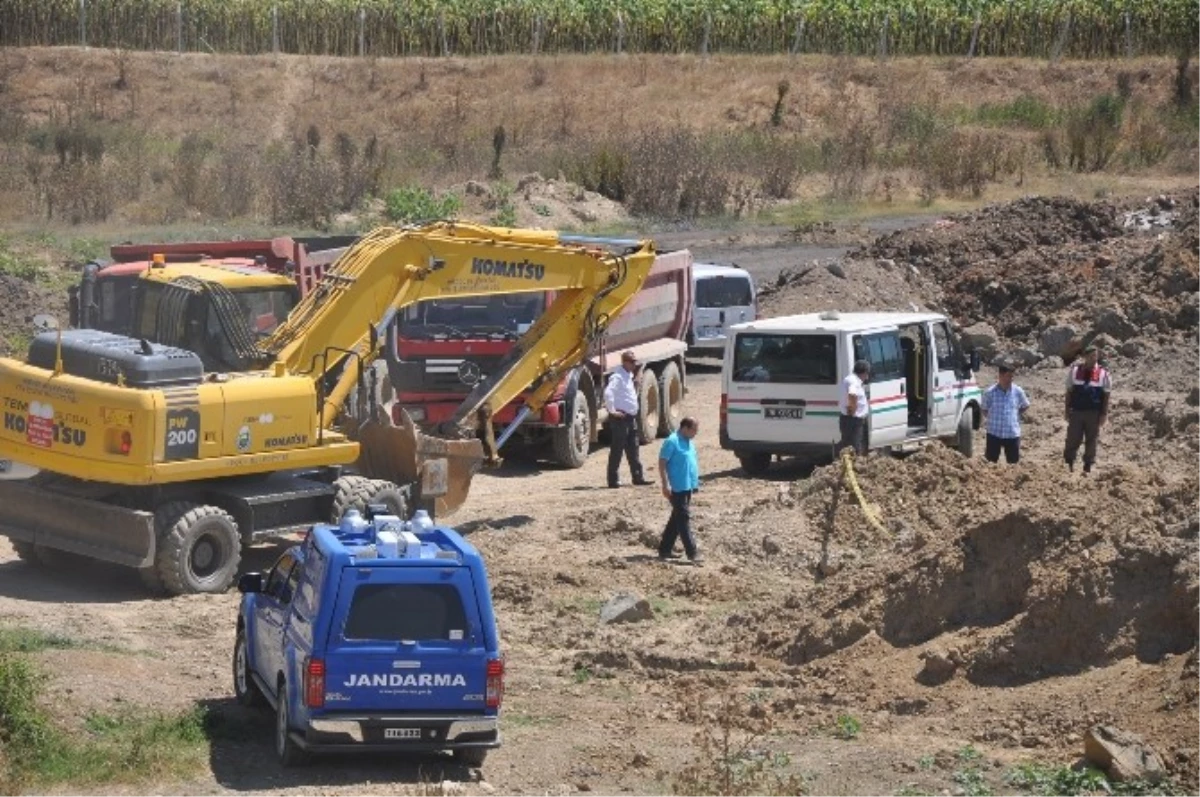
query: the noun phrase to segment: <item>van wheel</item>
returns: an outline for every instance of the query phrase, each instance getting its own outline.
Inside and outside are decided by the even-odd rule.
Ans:
[[[662,406],[659,425],[659,436],[665,437],[676,431],[683,416],[683,399],[684,395],[683,380],[677,364],[672,362],[665,366],[659,379],[659,392]]]
[[[40,561],[36,550],[36,546],[32,543],[10,539],[10,542],[19,560],[31,565],[39,565]]]
[[[570,417],[567,425],[552,429],[552,442],[554,458],[556,462],[566,468],[575,469],[582,467],[587,460],[590,450],[592,422],[590,407],[582,391],[576,391],[570,410]]]
[[[638,413],[638,430],[639,442],[644,445],[655,439],[658,435],[660,422],[660,404],[658,380],[652,370],[647,369],[643,372],[638,391],[639,406]]]
[[[236,523],[230,515],[219,507],[172,501],[156,510],[155,520],[159,546],[156,558],[156,570],[167,592],[172,594],[219,593],[229,590],[237,571],[241,554],[241,540]]]
[[[455,762],[467,767],[478,768],[483,766],[487,757],[488,749],[484,748],[461,748],[453,751],[452,755]]]
[[[772,454],[757,452],[755,453],[739,454],[737,455],[743,469],[748,476],[759,476],[763,475],[768,471],[772,461]]]
[[[286,682],[280,679],[276,702],[275,749],[280,762],[285,768],[303,765],[307,759],[305,752],[291,737],[288,694]]]
[[[958,422],[955,447],[962,454],[968,458],[972,458],[974,451],[974,444],[975,438],[973,426],[973,411],[968,408],[961,414]]]

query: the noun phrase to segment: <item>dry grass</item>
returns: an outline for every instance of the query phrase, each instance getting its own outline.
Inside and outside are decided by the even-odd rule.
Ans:
[[[494,165],[496,127],[504,126],[503,169],[506,174],[561,171],[627,202],[638,213],[668,217],[750,212],[819,187],[840,201],[901,201],[978,196],[1073,164],[1070,119],[1087,119],[1087,107],[1103,94],[1127,93],[1117,141],[1084,144],[1083,168],[1092,168],[1098,151],[1107,171],[1194,172],[1196,131],[1169,113],[1181,82],[1173,59],[1072,62],[914,58],[882,61],[822,56],[512,56],[471,59],[345,59],[292,56],[223,56],[30,48],[0,54],[0,210],[9,218],[144,224],[251,218],[273,223],[322,227],[366,197],[406,183],[438,188],[486,175]],[[1183,70],[1185,89],[1195,103],[1196,68],[1191,62]],[[55,142],[64,135],[76,143],[65,159]]]

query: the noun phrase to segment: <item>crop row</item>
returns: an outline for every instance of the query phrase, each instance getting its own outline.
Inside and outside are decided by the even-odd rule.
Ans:
[[[0,46],[66,45],[81,44],[111,48],[258,53],[276,51],[306,54],[386,56],[550,52],[718,52],[937,55],[1108,57],[1131,54],[1175,54],[1196,48],[1199,6],[1195,0],[8,0],[0,5]]]

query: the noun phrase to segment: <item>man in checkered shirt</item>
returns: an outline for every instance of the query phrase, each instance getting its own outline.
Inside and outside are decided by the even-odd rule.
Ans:
[[[1002,449],[1007,463],[1016,464],[1020,459],[1021,418],[1031,404],[1024,390],[1013,383],[1014,376],[1012,366],[1002,362],[998,367],[998,381],[985,391],[982,400],[982,408],[986,418],[986,437],[985,458],[990,462],[998,462]]]

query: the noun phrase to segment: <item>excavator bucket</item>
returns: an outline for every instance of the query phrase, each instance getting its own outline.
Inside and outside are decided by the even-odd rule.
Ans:
[[[380,408],[371,419],[346,432],[361,445],[357,468],[363,475],[396,483],[418,485],[418,497],[423,500],[434,499],[436,516],[440,518],[451,514],[461,506],[469,492],[471,480],[484,461],[483,445],[478,439],[450,440],[429,436],[420,432],[406,412],[402,412],[401,422],[398,426]],[[347,425],[353,428],[355,421],[348,421]]]

